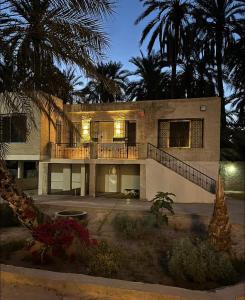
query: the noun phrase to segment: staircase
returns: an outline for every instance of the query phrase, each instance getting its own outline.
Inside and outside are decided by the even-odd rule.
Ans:
[[[160,149],[149,143],[148,142],[147,149],[147,157],[153,159],[161,164],[187,179],[205,190],[213,194],[215,194],[216,186],[216,181],[212,178],[208,176],[200,171],[189,165],[179,159]]]

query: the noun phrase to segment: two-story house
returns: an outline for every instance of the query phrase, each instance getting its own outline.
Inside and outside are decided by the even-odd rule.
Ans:
[[[39,194],[60,193],[71,193],[82,196],[86,195],[95,196],[113,193],[120,194],[132,194],[142,199],[150,200],[159,191],[167,191],[176,194],[176,202],[210,202],[214,201],[215,182],[218,176],[220,151],[220,98],[208,98],[128,102],[123,102],[103,104],[84,104],[64,105],[64,111],[74,125],[58,120],[54,126],[56,136],[44,146],[49,149],[49,157],[45,157],[39,164]]]

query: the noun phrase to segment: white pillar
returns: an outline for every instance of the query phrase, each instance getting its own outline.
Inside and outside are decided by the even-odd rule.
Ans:
[[[23,178],[24,176],[24,161],[18,161],[17,177],[19,179]]]
[[[140,164],[140,199],[146,199],[146,165],[144,164]]]
[[[49,191],[49,170],[48,166],[49,167],[48,163],[39,162],[39,170],[38,187],[38,195],[47,195]]]
[[[85,169],[85,165],[81,165],[81,179],[80,190],[80,194],[81,196],[85,196],[85,187],[86,189],[85,184],[86,178]]]
[[[89,194],[91,197],[95,197],[96,193],[96,165],[94,164],[89,164]]]
[[[71,165],[67,165],[69,164],[65,165],[64,164],[63,171],[63,191],[71,191],[71,180],[72,172]]]

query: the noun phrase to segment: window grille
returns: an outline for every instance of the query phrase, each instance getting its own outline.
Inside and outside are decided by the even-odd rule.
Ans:
[[[161,148],[165,148],[174,147],[175,144],[178,148],[178,143],[176,142],[176,138],[181,138],[181,135],[179,131],[175,136],[174,131],[178,129],[178,126],[173,126],[175,122],[176,124],[181,122],[185,123],[189,122],[188,133],[187,130],[183,130],[182,134],[183,136],[184,134],[182,143],[180,140],[179,145],[179,147],[185,147],[184,144],[186,144],[186,141],[189,140],[188,146],[192,148],[202,148],[203,146],[203,120],[201,119],[194,119],[190,120],[160,120],[159,122],[158,133],[158,147]]]
[[[191,147],[194,148],[202,148],[203,146],[203,120],[199,119],[200,120],[196,119],[198,120],[192,120],[191,123]]]

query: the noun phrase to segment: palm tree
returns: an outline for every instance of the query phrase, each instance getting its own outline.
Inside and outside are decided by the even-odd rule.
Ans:
[[[107,39],[101,30],[100,25],[95,17],[91,14],[87,16],[84,11],[88,1],[75,1],[78,3],[84,3],[84,9],[72,6],[68,7],[64,4],[64,1],[44,0],[32,0],[28,1],[22,0],[18,1],[8,0],[9,6],[5,11],[6,16],[12,17],[12,21],[1,24],[2,35],[6,42],[12,45],[16,54],[18,68],[23,69],[29,69],[33,75],[33,85],[36,89],[42,89],[42,74],[46,72],[47,65],[52,64],[56,61],[60,63],[74,63],[80,66],[86,73],[93,73],[94,69],[94,65],[93,61],[100,56],[102,48],[107,45]],[[92,5],[96,2],[104,3],[109,1],[92,1]]]
[[[171,85],[171,97],[174,98],[176,97],[176,84],[177,66],[177,62],[179,57],[182,40],[186,25],[189,23],[189,18],[191,6],[189,1],[177,0],[166,0],[168,1],[160,0],[161,1],[155,0],[150,1],[146,0],[140,0],[146,8],[144,12],[139,16],[135,22],[136,25],[149,16],[153,14],[154,15],[153,19],[149,22],[143,31],[140,42],[142,44],[151,32],[151,36],[148,45],[148,51],[151,52],[156,41],[158,38],[160,50],[162,55],[167,54],[168,61],[172,68]]]
[[[179,68],[177,79],[177,85],[179,93],[182,93],[182,98],[184,92],[184,97],[190,98],[199,97],[210,97],[216,95],[216,86],[215,77],[214,60],[212,55],[208,48],[203,50],[203,41],[199,37],[199,31],[194,24],[190,24],[185,28],[185,32],[183,34],[183,42],[181,46],[180,53],[180,58],[178,66]]]
[[[72,104],[75,102],[81,102],[82,100],[83,95],[81,86],[83,85],[83,81],[81,80],[82,76],[77,75],[75,69],[72,69],[71,67],[63,71],[63,75],[66,82],[65,88],[64,91],[64,96],[60,96],[60,98],[64,99],[64,101],[69,103]]]
[[[164,99],[169,98],[170,92],[170,80],[168,72],[163,73],[162,69],[167,65],[162,62],[161,54],[153,52],[147,56],[145,56],[141,52],[141,56],[132,58],[130,61],[137,69],[133,72],[129,73],[129,75],[139,78],[130,82],[127,89],[127,97],[131,100],[151,100]]]
[[[200,36],[203,41],[204,47],[208,47],[213,53],[217,70],[217,85],[219,96],[222,102],[221,107],[221,116],[222,134],[226,126],[225,102],[224,95],[224,88],[223,84],[224,78],[224,72],[223,68],[224,64],[224,58],[225,50],[229,44],[234,43],[236,36],[235,30],[236,24],[240,22],[241,17],[244,13],[245,5],[243,0],[221,0],[217,1],[211,0],[197,0],[196,2],[195,9],[193,9],[193,16],[195,19],[195,24],[200,30]]]
[[[117,62],[111,61],[107,63],[99,63],[96,70],[97,74],[101,76],[100,78],[92,76],[89,78],[91,78],[84,89],[83,88],[84,101],[88,102],[97,103],[102,103],[119,101],[123,99],[127,85],[127,80],[128,72],[122,68],[122,64]],[[114,89],[111,91],[108,85],[114,86]]]
[[[244,24],[238,27],[236,31],[238,36],[238,37],[227,49],[225,57],[226,66],[226,70],[227,74],[226,75],[228,83],[231,85],[232,93],[228,99],[227,98],[227,103],[231,103],[231,108],[236,115],[237,113],[237,119],[236,123],[238,126],[245,127],[245,41],[245,28]]]
[[[95,60],[101,57],[103,49],[107,44],[107,39],[101,29],[99,19],[111,12],[112,6],[110,0],[31,0],[27,1],[23,0],[18,1],[12,0],[0,0],[1,9],[0,14],[0,66],[1,77],[0,81],[1,89],[1,104],[9,111],[18,111],[18,106],[22,105],[22,112],[32,113],[33,106],[37,107],[50,119],[49,109],[65,118],[66,117],[47,92],[54,88],[51,83],[55,75],[55,71],[51,74],[47,71],[53,68],[55,63],[61,63],[77,65],[87,74],[92,74],[96,75]],[[7,148],[4,142],[0,140],[0,196],[7,201],[19,218],[21,222],[31,230],[48,219],[34,205],[32,199],[19,190],[7,170],[3,159]],[[6,49],[10,48],[13,58],[9,59]],[[5,76],[4,68],[9,71],[10,76]],[[17,84],[13,84],[13,78],[16,79]],[[20,74],[20,78],[16,74]]]

